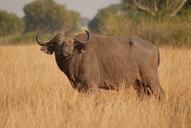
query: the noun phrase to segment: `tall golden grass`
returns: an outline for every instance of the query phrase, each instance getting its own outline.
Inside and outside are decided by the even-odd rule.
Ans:
[[[65,75],[58,69],[53,56],[46,55],[39,51],[39,46],[30,45],[32,46],[0,46],[0,128],[99,128],[178,128],[191,128],[191,51],[187,49],[161,48],[161,62],[159,71],[159,75],[162,87],[164,88],[166,95],[166,99],[160,102],[154,99],[141,100],[136,98],[134,90],[132,89],[116,91],[104,91],[98,90],[89,94],[81,94],[72,89]]]

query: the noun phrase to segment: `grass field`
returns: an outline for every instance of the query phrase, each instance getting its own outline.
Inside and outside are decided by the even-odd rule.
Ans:
[[[160,82],[166,93],[166,100],[159,102],[154,99],[146,100],[140,100],[135,97],[135,93],[133,89],[114,91],[102,91],[98,90],[89,94],[80,94],[72,89],[66,77],[58,68],[55,61],[54,56],[50,56],[42,53],[37,45],[27,46],[0,46],[0,128],[190,128],[191,126],[191,50],[189,49],[161,48],[161,62],[159,72]]]

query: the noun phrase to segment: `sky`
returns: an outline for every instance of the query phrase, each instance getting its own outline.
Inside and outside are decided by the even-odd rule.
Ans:
[[[72,10],[74,10],[80,12],[82,17],[84,17],[93,18],[96,14],[99,9],[106,7],[109,5],[116,3],[120,3],[120,0],[55,0],[57,3],[66,5],[67,9]],[[12,12],[17,14],[17,15],[21,17],[25,15],[24,14],[22,10],[25,4],[29,3],[35,0],[0,0],[0,9],[3,10],[7,10],[8,12]]]

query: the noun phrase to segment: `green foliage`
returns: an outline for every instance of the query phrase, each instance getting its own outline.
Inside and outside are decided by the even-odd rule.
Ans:
[[[165,18],[165,16],[163,20],[157,20],[161,18],[154,18],[143,12],[132,6],[133,4],[131,0],[122,0],[125,1],[129,1],[130,3],[123,4],[118,8],[111,8],[111,6],[107,8],[100,10],[94,19],[90,22],[89,26],[92,31],[95,31],[103,34],[112,35],[128,35],[126,36],[134,35],[139,35],[139,36],[156,44],[165,45],[181,46],[186,45],[191,43],[191,36],[190,38],[191,32],[191,10],[189,9],[182,9],[180,13],[178,15],[171,18]]]
[[[131,24],[133,23],[130,23],[128,28],[130,29],[134,29],[133,31],[127,30],[124,31],[128,32],[127,31],[129,32],[129,35],[138,35],[143,38],[152,42],[153,43],[161,45],[168,45],[179,46],[183,46],[189,44],[191,40],[190,36],[191,32],[191,26],[190,28],[191,23],[184,21],[186,22],[183,22],[175,19],[171,21],[166,21],[160,22],[152,21],[154,22],[144,20],[143,22],[139,24],[135,24],[134,27],[130,27],[132,26]]]
[[[87,27],[89,22],[90,22],[90,19],[86,17],[82,17],[79,22],[79,26]]]
[[[189,8],[185,7],[185,8],[181,10],[178,14],[179,17],[181,17],[181,20],[191,22],[191,8]]]
[[[187,0],[186,4],[185,2],[184,8],[189,9],[187,8],[191,8],[191,0]]]
[[[75,28],[78,21],[80,17],[80,15],[79,13],[74,11],[70,11],[65,8],[65,6],[57,4],[52,0],[38,0],[26,5],[24,8],[25,16],[24,18],[26,27],[25,31],[27,32],[34,31],[42,30],[53,31],[58,31],[64,29],[64,30],[73,29]]]
[[[0,10],[0,36],[4,36],[10,34],[20,33],[23,32],[24,28],[24,24],[22,20],[23,19],[21,19],[14,14],[13,13],[9,13],[5,11]]]
[[[91,30],[99,32],[104,31],[103,28],[107,23],[109,21],[111,21],[115,19],[118,20],[121,18],[121,5],[119,4],[115,4],[113,5],[112,5],[106,8],[100,10],[96,16],[90,21],[88,25]]]
[[[162,17],[172,17],[176,16],[179,11],[180,11],[187,1],[188,0],[171,0],[173,1],[169,0],[133,0],[133,1],[137,8],[144,12],[145,12],[156,18],[160,17],[164,18]]]
[[[134,15],[136,11],[136,13],[141,14],[140,16],[147,17],[151,19],[155,20],[158,22],[162,22],[163,20],[170,19],[173,17],[177,16],[178,12],[179,12],[190,4],[189,1],[191,0],[122,0],[122,5],[126,14],[128,14],[128,16]]]

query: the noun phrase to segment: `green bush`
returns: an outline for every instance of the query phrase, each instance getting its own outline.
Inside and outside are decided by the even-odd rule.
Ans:
[[[137,35],[153,43],[161,45],[165,45],[182,46],[191,43],[191,36],[190,38],[191,32],[191,23],[190,23],[186,21],[185,22],[179,21],[167,21],[159,23],[154,21],[153,22],[149,21],[143,19],[142,22],[138,23],[128,19],[125,20],[125,19],[120,20],[120,22],[114,18],[112,19],[114,20],[109,20],[105,26],[103,27],[106,34],[111,35],[126,35],[128,36],[133,35]],[[104,29],[107,28],[109,29]]]
[[[4,36],[6,35],[18,33],[22,33],[24,29],[24,24],[21,18],[17,17],[15,14],[11,13],[9,13],[5,11],[0,10],[0,36]]]

